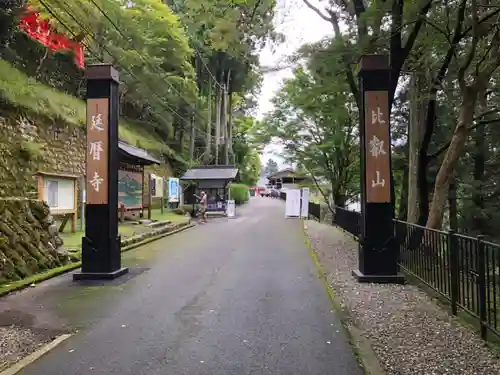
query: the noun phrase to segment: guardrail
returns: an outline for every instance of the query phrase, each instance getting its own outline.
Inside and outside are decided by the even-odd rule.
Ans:
[[[339,207],[335,207],[334,217],[332,222],[355,236],[359,237],[361,233],[361,213],[343,208]]]
[[[500,245],[483,240],[483,236],[473,237],[467,236],[450,231],[447,232],[428,228],[406,222],[395,220],[395,233],[399,244],[400,256],[400,266],[404,271],[413,276],[441,295],[450,302],[453,315],[457,314],[458,309],[463,310],[479,322],[481,338],[486,339],[489,331],[500,337],[499,319],[500,309],[500,278],[499,274],[500,258]]]
[[[452,231],[441,231],[394,219],[394,232],[399,248],[400,256],[399,265],[401,269],[409,275],[414,277],[450,302],[452,312],[455,316],[460,309],[472,317],[478,322],[481,338],[486,339],[489,331],[500,338],[500,244],[485,241],[482,236],[472,237],[456,233]],[[361,213],[336,206],[332,224],[337,225],[352,234],[359,237],[361,233]],[[321,209],[320,204],[309,202],[309,215],[320,221]],[[286,193],[282,192],[280,198],[286,201]]]

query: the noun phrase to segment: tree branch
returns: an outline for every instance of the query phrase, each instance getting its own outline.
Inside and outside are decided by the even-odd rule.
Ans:
[[[321,17],[321,18],[330,23],[332,23],[332,19],[326,16],[320,9],[313,5],[307,0],[303,0],[307,7],[308,7]]]
[[[399,41],[395,51],[392,47],[392,35],[391,38],[391,81],[391,86],[390,97],[393,98],[397,87],[401,70],[412,49],[420,31],[425,21],[427,14],[431,8],[433,0],[428,0],[426,2],[420,11],[414,26],[403,47],[401,47],[401,23],[397,32]],[[395,8],[393,4],[393,10],[403,13],[403,5]],[[392,108],[392,99],[389,104]],[[394,0],[395,4],[398,0]],[[395,39],[393,43],[397,43]]]
[[[467,129],[467,132],[474,130],[480,126],[495,123],[500,122],[500,118],[495,118],[497,119],[483,120],[479,121],[474,124]],[[444,145],[442,147],[432,154],[428,156],[429,160],[435,159],[436,158],[447,150],[451,143],[451,140]]]
[[[472,62],[473,58],[475,57],[478,43],[479,39],[478,26],[477,1],[478,0],[471,0],[472,23],[471,27],[472,33],[472,38],[471,45],[464,63],[460,66],[458,72],[457,76],[459,85],[462,91],[464,91],[466,86],[465,79],[465,72]]]

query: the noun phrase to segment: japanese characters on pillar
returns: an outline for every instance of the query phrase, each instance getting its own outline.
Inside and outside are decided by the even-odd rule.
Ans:
[[[366,194],[366,203],[387,203],[391,202],[390,156],[389,121],[388,91],[365,91],[365,142],[366,168],[365,172]]]
[[[87,153],[86,157],[87,199],[87,204],[108,204],[108,143],[108,98],[100,98],[98,99],[87,99]]]

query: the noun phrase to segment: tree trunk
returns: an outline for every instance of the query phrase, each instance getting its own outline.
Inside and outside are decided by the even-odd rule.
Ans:
[[[419,153],[425,128],[425,114],[426,104],[421,95],[425,92],[425,78],[422,74],[414,73],[411,78],[410,87],[410,121],[408,131],[409,144],[408,159],[408,178],[407,185],[408,189],[407,202],[407,221],[411,223],[417,223],[419,216],[419,201],[418,180],[419,158]]]
[[[195,112],[193,111],[191,119],[190,128],[189,151],[189,155],[190,161],[194,159],[195,137],[196,138],[195,116]]]
[[[477,96],[477,90],[467,85],[462,94],[462,101],[460,109],[458,121],[451,141],[437,175],[434,190],[433,197],[426,226],[430,228],[440,229],[442,225],[445,204],[448,195],[449,185],[455,169],[456,165],[466,141],[468,130],[473,121],[475,105]]]
[[[229,91],[228,102],[228,140],[230,159],[230,164],[235,164],[233,148],[233,136],[232,119],[233,121],[232,112],[232,93],[233,92]]]
[[[223,164],[227,166],[228,162],[226,158],[227,152],[227,117],[226,113],[227,107],[227,102],[226,87],[224,83],[222,86],[222,94],[221,101],[222,99],[221,110],[221,122],[220,126],[221,138],[223,142],[222,144],[222,148],[223,154],[222,156]]]
[[[215,165],[219,165],[219,157],[220,141],[221,131],[220,133],[221,127],[221,113],[222,95],[222,91],[220,85],[217,85],[216,90],[217,90],[216,109],[216,113],[215,136]]]
[[[473,173],[474,182],[472,196],[472,201],[475,207],[474,208],[471,228],[472,234],[480,234],[484,232],[487,225],[484,215],[484,196],[485,162],[487,158],[487,149],[485,139],[486,135],[485,128],[485,124],[479,126],[475,129],[474,136],[474,143],[475,145],[473,153],[474,166]],[[481,92],[479,96],[480,112],[484,112],[487,110],[486,97],[485,93]],[[485,116],[485,118],[479,120],[487,120],[489,116]]]
[[[224,87],[224,109],[223,107],[224,119],[222,125],[224,128],[224,155],[225,165],[229,165],[230,138],[229,133],[230,133],[228,117],[229,99],[230,101],[229,94],[229,89],[231,70],[229,70],[228,73],[226,83]]]
[[[212,152],[212,95],[212,78],[209,74],[208,81],[208,93],[207,97],[208,101],[207,112],[207,119],[206,142],[206,148],[204,158],[204,164],[206,165],[210,163]]]

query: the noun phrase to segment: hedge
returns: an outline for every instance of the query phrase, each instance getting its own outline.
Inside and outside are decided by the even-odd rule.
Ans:
[[[230,198],[235,201],[235,204],[242,204],[248,201],[249,199],[249,189],[247,185],[241,184],[231,184],[230,187]]]

